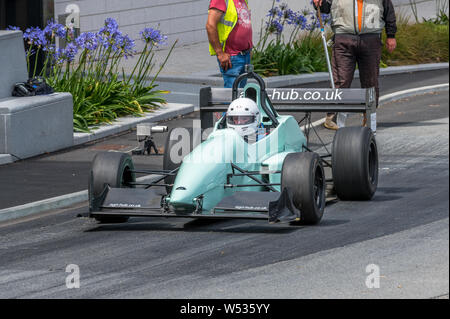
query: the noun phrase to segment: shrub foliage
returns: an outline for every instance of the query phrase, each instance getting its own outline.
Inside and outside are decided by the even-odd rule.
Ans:
[[[117,23],[114,19],[108,18],[101,29],[97,33],[85,32],[75,38],[73,30],[60,24],[50,21],[44,29],[36,28],[28,28],[24,33],[24,38],[27,44],[27,50],[26,54],[29,73],[33,76],[42,76],[57,92],[69,92],[73,95],[74,103],[74,130],[80,132],[89,132],[91,128],[103,123],[110,123],[115,119],[122,116],[131,115],[138,116],[159,107],[165,101],[161,94],[167,92],[156,89],[155,81],[168,59],[176,43],[171,47],[165,60],[151,82],[147,82],[153,69],[154,48],[166,43],[167,38],[158,29],[146,28],[140,33],[141,39],[144,43],[144,48],[138,58],[131,74],[126,74],[121,66],[122,59],[132,58],[136,51],[135,41],[120,31]],[[37,63],[34,63],[34,69],[30,71],[31,59],[37,60],[40,54],[46,55],[43,70],[38,74],[36,69]],[[64,39],[66,44],[64,48],[56,47],[55,42],[56,38]],[[9,29],[18,29],[13,26]]]

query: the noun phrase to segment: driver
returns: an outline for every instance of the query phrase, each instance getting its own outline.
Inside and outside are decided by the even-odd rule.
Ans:
[[[248,141],[249,136],[255,136],[258,142],[260,134],[260,128],[264,128],[261,122],[261,114],[257,105],[252,99],[246,98],[238,98],[231,103],[229,107],[226,115],[227,121],[227,127],[233,129],[242,137],[247,141]],[[262,134],[263,136],[266,134]]]

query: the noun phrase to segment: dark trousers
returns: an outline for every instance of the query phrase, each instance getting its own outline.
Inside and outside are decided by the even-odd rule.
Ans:
[[[334,41],[332,61],[333,76],[336,88],[349,88],[353,80],[356,65],[358,65],[361,87],[365,88],[376,87],[377,107],[379,98],[379,84],[378,80],[379,74],[379,68],[381,57],[382,42],[380,36],[376,34],[359,35],[344,35],[336,34]]]

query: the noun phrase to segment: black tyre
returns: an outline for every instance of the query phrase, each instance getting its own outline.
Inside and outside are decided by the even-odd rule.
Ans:
[[[372,199],[377,189],[379,168],[378,159],[378,152],[375,137],[370,129],[366,127],[349,127],[338,130],[333,141],[332,160],[332,170],[335,190],[338,197],[342,200],[368,200]]]
[[[284,161],[282,171],[281,185],[282,189],[287,188],[290,192],[294,206],[301,211],[301,224],[317,224],[322,219],[325,207],[325,177],[323,168],[320,157],[315,153],[304,152],[302,153],[292,153],[287,156]]]
[[[185,130],[178,128],[174,128],[170,130],[166,140],[164,152],[163,163],[163,170],[172,171],[181,166],[182,160],[185,156],[192,152],[194,143],[193,138],[193,128],[186,128]],[[165,184],[174,184],[176,176],[167,176],[165,179]],[[166,189],[168,194],[170,194],[172,187],[167,186]],[[185,136],[188,132],[189,137]]]
[[[99,209],[98,205],[102,200],[102,196],[104,192],[106,185],[108,185],[112,188],[134,187],[128,184],[135,181],[134,166],[131,156],[125,153],[111,152],[104,152],[96,155],[93,161],[90,175],[89,190],[89,199],[91,212]],[[121,216],[97,216],[94,218],[103,223],[121,223],[125,222],[130,218]]]

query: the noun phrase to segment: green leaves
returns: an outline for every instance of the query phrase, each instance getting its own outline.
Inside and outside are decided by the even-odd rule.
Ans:
[[[267,45],[263,51],[255,50],[252,58],[252,62],[257,72],[265,76],[270,76],[294,74],[307,73],[326,71],[326,59],[324,54],[320,37],[316,34],[311,32],[294,43],[285,43],[277,41],[272,41]]]
[[[449,26],[436,24],[427,22],[411,24],[406,22],[398,22],[398,31],[396,35],[397,47],[393,53],[389,53],[384,46],[382,54],[382,61],[388,66],[406,65],[428,63],[449,62]],[[383,35],[383,43],[386,39],[386,35]]]
[[[76,47],[78,54],[76,59],[73,53],[73,59],[56,59],[57,53],[62,56],[65,51],[54,48],[51,54],[46,55],[45,66],[42,73],[48,83],[58,92],[70,92],[73,97],[74,106],[73,123],[75,132],[87,132],[103,123],[111,123],[119,117],[128,116],[141,116],[145,112],[153,111],[166,102],[163,96],[167,91],[156,90],[156,79],[166,63],[177,42],[172,45],[163,63],[157,71],[155,76],[151,77],[154,66],[153,60],[154,56],[153,49],[162,41],[168,39],[158,31],[151,29],[145,29],[155,31],[152,35],[159,35],[161,41],[145,41],[145,47],[137,59],[131,73],[127,75],[121,65],[123,58],[129,58],[134,51],[134,41],[126,35],[122,34],[118,29],[118,24],[112,19],[107,19],[103,28],[97,33],[84,33],[76,39],[70,38],[67,44]],[[30,49],[27,53],[27,61],[30,65]],[[42,49],[36,47],[36,57]]]
[[[76,98],[74,94],[74,129],[78,132],[89,132],[91,128],[95,127],[103,123],[112,123],[116,118],[126,116],[141,116],[143,112],[151,111],[159,107],[159,105],[165,103],[165,99],[161,97],[162,91],[154,90],[154,87],[150,86],[144,87],[137,92],[133,92],[131,87],[124,82],[116,79],[100,82],[87,79],[82,87],[81,85],[77,91],[75,87],[69,87],[68,90],[72,89],[76,92],[81,93]]]

